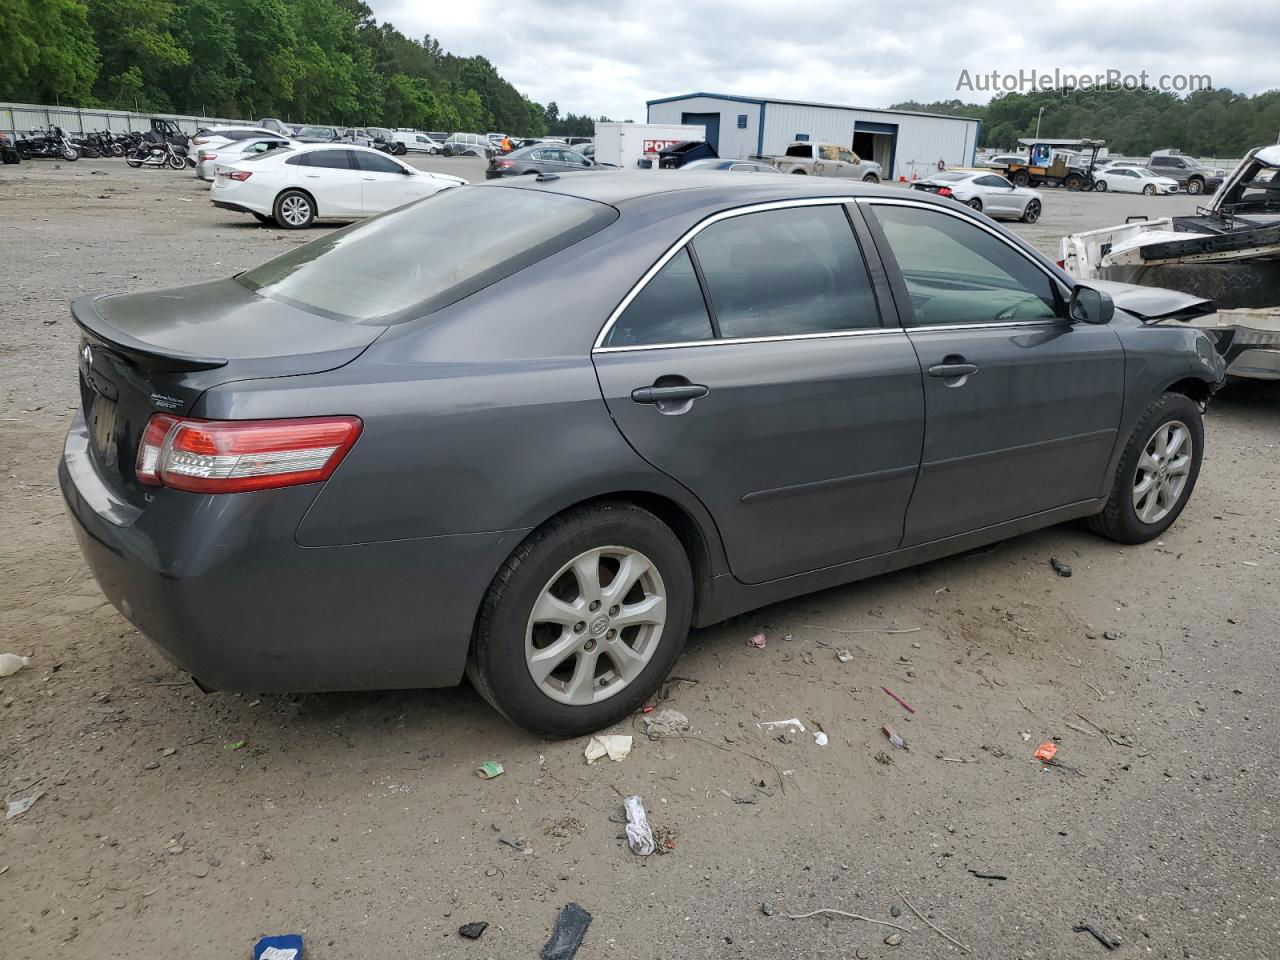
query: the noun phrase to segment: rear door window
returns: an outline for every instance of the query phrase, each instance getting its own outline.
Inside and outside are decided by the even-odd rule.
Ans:
[[[812,205],[740,215],[713,224],[697,235],[692,244],[703,274],[721,337],[736,338],[826,333],[881,326],[873,290],[856,238],[843,208],[837,205]]]
[[[602,346],[631,346],[655,344],[672,344],[713,339],[714,335],[702,292],[687,249],[681,249],[640,291],[615,322]]]

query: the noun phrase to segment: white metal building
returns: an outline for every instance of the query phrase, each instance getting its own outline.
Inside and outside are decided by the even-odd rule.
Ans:
[[[851,148],[857,155],[879,162],[887,178],[922,176],[937,170],[940,161],[948,167],[973,165],[980,124],[978,119],[901,111],[704,93],[654,99],[647,102],[647,122],[701,125],[705,128],[706,138],[724,158],[739,158],[757,154],[782,154],[790,143],[799,140],[830,142]]]

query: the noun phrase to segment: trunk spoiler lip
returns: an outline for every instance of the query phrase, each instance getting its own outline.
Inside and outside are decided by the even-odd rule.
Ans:
[[[84,331],[108,345],[121,348],[138,357],[142,365],[156,368],[176,370],[207,370],[227,366],[227,358],[203,356],[160,347],[137,338],[105,321],[96,305],[103,295],[77,298],[71,302],[70,309],[73,320]]]

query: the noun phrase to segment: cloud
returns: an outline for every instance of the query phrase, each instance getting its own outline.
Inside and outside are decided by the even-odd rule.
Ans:
[[[378,18],[415,37],[430,33],[452,54],[486,56],[514,86],[538,102],[556,101],[562,110],[643,121],[648,99],[698,90],[880,107],[908,99],[986,101],[991,93],[955,89],[962,70],[972,74],[1026,70],[1087,74],[1147,71],[1154,83],[1163,75],[1209,74],[1214,86],[1252,94],[1276,87],[1272,62],[1280,28],[1280,6],[1239,0],[1078,0],[1067,16],[1020,15],[1016,8],[926,0],[903,4],[760,0],[554,0],[470,0],[452,5],[411,0],[367,0]]]

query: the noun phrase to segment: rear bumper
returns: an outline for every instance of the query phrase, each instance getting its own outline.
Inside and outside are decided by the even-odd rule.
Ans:
[[[234,691],[291,692],[430,687],[456,684],[462,675],[476,611],[495,571],[523,536],[521,531],[425,538],[330,547],[301,547],[293,535],[320,488],[314,485],[244,494],[202,496],[161,489],[143,510],[121,501],[101,479],[91,458],[84,418],[78,414],[69,431],[58,476],[81,549],[106,598],[174,663],[211,688]]]

